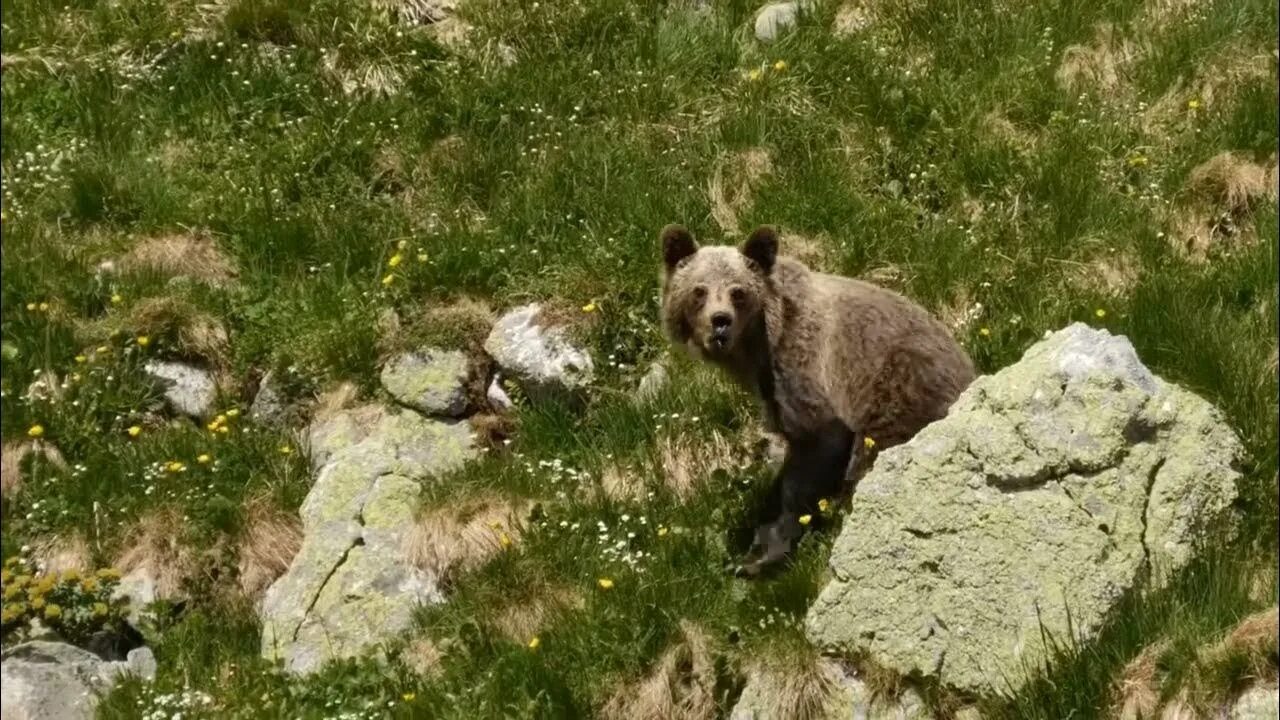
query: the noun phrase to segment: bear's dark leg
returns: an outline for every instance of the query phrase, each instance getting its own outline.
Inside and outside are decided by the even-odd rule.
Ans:
[[[790,437],[788,452],[775,484],[773,494],[777,501],[771,508],[780,508],[780,513],[774,521],[756,530],[756,547],[760,552],[759,557],[746,565],[744,571],[754,576],[765,566],[783,559],[803,532],[799,518],[817,511],[819,500],[833,497],[839,492],[848,472],[854,448],[855,433],[839,420],[832,420],[822,425],[819,430]]]

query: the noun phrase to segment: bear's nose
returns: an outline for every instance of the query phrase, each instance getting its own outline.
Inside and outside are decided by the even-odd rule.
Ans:
[[[732,317],[729,313],[723,312],[717,312],[711,316],[711,324],[714,331],[723,331],[729,328],[732,323]]]

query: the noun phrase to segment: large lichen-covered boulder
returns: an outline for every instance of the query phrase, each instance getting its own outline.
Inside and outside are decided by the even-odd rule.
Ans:
[[[433,421],[411,412],[395,412],[374,404],[346,410],[312,424],[305,439],[317,476],[300,509],[305,538],[288,571],[267,590],[259,610],[263,620],[262,653],[265,658],[280,660],[288,671],[308,674],[334,659],[348,658],[374,651],[409,628],[416,606],[442,602],[436,578],[418,569],[405,557],[404,540],[413,523],[422,481],[459,467],[475,454],[468,425]]]
[[[512,310],[501,317],[494,326],[484,344],[484,348],[502,370],[504,375],[516,382],[530,400],[536,402],[552,398],[563,400],[576,400],[594,378],[594,366],[590,354],[572,344],[565,327],[549,323],[541,305],[531,304]]]
[[[108,661],[88,651],[62,642],[31,641],[6,650],[0,663],[0,715],[7,720],[90,720],[96,716],[96,707],[101,696],[126,674],[149,680],[155,676],[155,660],[150,650],[144,647],[130,651],[125,661]]]
[[[381,374],[381,384],[398,402],[428,415],[448,417],[459,417],[465,414],[467,407],[467,384],[471,375],[468,359],[463,352],[432,349],[425,349],[420,351],[402,354],[394,358],[383,367]]]
[[[1119,598],[1150,576],[1156,582],[1188,561],[1198,536],[1228,514],[1236,496],[1241,443],[1217,410],[1196,395],[1157,378],[1141,364],[1128,340],[1077,323],[1032,346],[1017,364],[975,381],[944,418],[923,429],[911,442],[884,452],[856,490],[847,521],[829,559],[833,577],[807,614],[805,631],[816,645],[841,653],[862,654],[897,672],[935,677],[944,684],[980,695],[1017,690],[1027,670],[1046,661],[1045,634],[1060,641],[1090,638]]]

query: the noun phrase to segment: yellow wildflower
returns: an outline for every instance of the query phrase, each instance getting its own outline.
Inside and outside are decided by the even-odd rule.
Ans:
[[[37,309],[37,305],[34,303],[27,303],[26,305],[26,309],[31,312],[33,312]]]
[[[109,611],[108,606],[102,602],[97,602],[92,605],[92,613],[94,617],[103,617],[107,615]]]
[[[808,514],[799,517],[798,522],[803,526],[808,526],[812,520],[812,516]]]
[[[131,438],[135,438],[139,437],[142,432],[142,428],[137,425],[133,425],[128,428],[126,432]]]
[[[70,568],[61,572],[61,578],[62,582],[67,583],[78,581],[80,578],[80,572],[74,568]]]
[[[239,416],[240,412],[238,408],[231,408],[226,411],[225,416],[231,418],[235,418]]]
[[[176,473],[184,471],[186,468],[185,464],[179,461],[174,460],[166,463],[165,468],[169,473]]]
[[[150,340],[149,336],[141,335],[136,338],[137,345],[141,347],[146,347],[150,344]]]
[[[403,259],[402,255],[396,252],[388,261],[388,266],[392,268],[398,267],[402,263]]]
[[[292,454],[293,450],[292,446],[286,445],[281,445],[279,448],[279,452],[283,455],[288,455]]]
[[[94,577],[87,577],[81,581],[81,589],[87,593],[95,593],[100,589],[99,581]]]
[[[668,528],[664,526],[660,526],[657,530],[658,537],[665,537],[669,532]]]
[[[59,618],[62,614],[62,608],[58,605],[54,603],[50,603],[44,607],[44,617],[51,620]]]
[[[199,464],[206,464],[210,463],[212,459],[211,455],[205,453],[199,455],[196,459]]]
[[[1104,318],[1106,315],[1106,309],[1099,308],[1095,310],[1095,316],[1100,319]]]
[[[105,568],[99,569],[96,574],[100,579],[107,580],[117,580],[121,577],[121,573],[114,567]]]
[[[120,305],[123,301],[123,297],[118,294],[113,294],[110,299],[111,304],[116,305]]]
[[[30,605],[32,609],[37,610],[41,610],[46,604],[46,600],[42,597],[35,597],[30,600]]]
[[[213,421],[219,425],[226,424],[229,417],[225,414],[218,414]]]
[[[42,302],[38,304],[38,309],[42,312],[47,312],[49,308],[48,303]]]
[[[403,702],[412,702],[416,698],[416,694],[412,692],[407,692],[402,695]]]
[[[394,282],[395,278],[394,274],[389,274],[384,276],[381,281],[383,286],[390,286]]]
[[[984,337],[990,337],[990,329],[987,327],[982,327],[979,331],[980,335]]]
[[[507,533],[504,532],[499,534],[499,542],[502,548],[508,548],[512,545],[512,541],[510,537]]]
[[[229,429],[226,425],[222,425],[217,428],[217,432],[224,434],[229,434]]]
[[[593,301],[583,306],[582,309],[583,312],[588,313],[595,312],[598,308],[597,304]]]
[[[41,424],[34,424],[29,428],[27,433],[29,437],[37,439],[43,437],[45,430]]]
[[[751,69],[747,74],[747,79],[752,82],[755,82],[760,80],[762,76],[762,72],[758,69]]]
[[[3,595],[3,599],[6,601],[10,600],[18,596],[22,592],[21,588],[15,585],[11,585],[4,588]]]
[[[774,63],[773,67],[775,71],[781,72],[786,70],[788,66],[784,60],[778,60]]]
[[[818,508],[820,512],[824,513],[828,511],[830,504],[826,498],[821,498],[818,503]]]
[[[87,362],[88,358],[84,355],[76,355],[74,361],[78,364],[83,364]]]
[[[408,245],[408,241],[402,239],[397,242],[397,249],[402,250],[406,249]]]
[[[25,574],[20,574],[13,579],[13,586],[20,589],[28,585],[32,579],[30,575],[23,573]]]
[[[109,354],[111,351],[111,347],[104,345],[103,346],[99,346],[95,349],[95,353],[100,354]]]
[[[869,450],[875,447],[876,441],[872,437],[868,436],[864,436],[864,448]]]
[[[13,577],[12,572],[7,568],[3,568],[5,569],[0,569],[0,582],[7,584],[11,581]]]
[[[537,636],[533,636],[528,642],[528,648],[532,650],[537,650],[540,646],[540,638]]]
[[[43,577],[36,583],[36,587],[40,590],[41,594],[46,594],[54,588],[55,582],[55,578],[51,575],[47,575]]]
[[[1142,167],[1149,164],[1149,159],[1144,155],[1139,153],[1130,157],[1128,161],[1129,165],[1135,167]]]
[[[0,610],[0,622],[8,624],[16,620],[20,613],[19,613],[10,606],[5,606],[1,612]]]
[[[614,586],[614,582],[611,578],[603,577],[597,580],[598,586],[603,590],[611,590]]]
[[[1198,110],[1201,106],[1201,102],[1198,98],[1193,98],[1188,101],[1187,105],[1190,110]]]
[[[422,263],[426,263],[428,260],[428,253],[418,253],[417,258],[418,262]]]

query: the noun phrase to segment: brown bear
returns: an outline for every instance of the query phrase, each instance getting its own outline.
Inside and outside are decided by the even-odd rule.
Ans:
[[[752,552],[760,555],[742,568],[750,575],[785,557],[803,530],[800,518],[815,511],[821,499],[839,493],[867,437],[880,449],[904,442],[929,423],[942,417],[975,375],[972,363],[944,325],[919,306],[897,293],[857,280],[812,271],[798,261],[778,255],[778,236],[771,227],[754,230],[740,248],[717,246],[699,248],[690,232],[681,225],[669,225],[660,232],[663,255],[662,309],[664,329],[671,341],[696,357],[720,366],[762,402],[766,428],[787,438],[787,452],[770,497],[770,522],[757,528]]]

